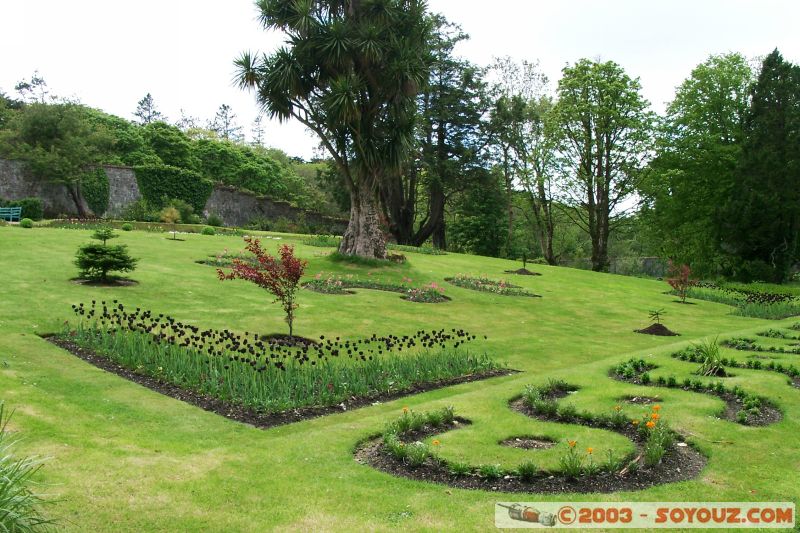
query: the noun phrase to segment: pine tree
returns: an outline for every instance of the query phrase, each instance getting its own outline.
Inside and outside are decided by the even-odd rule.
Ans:
[[[765,58],[758,78],[751,91],[751,101],[745,124],[745,137],[736,177],[736,184],[728,210],[729,229],[726,243],[738,260],[733,273],[743,279],[759,279],[780,282],[785,281],[798,256],[798,235],[800,231],[800,68],[785,61],[777,49]]]
[[[165,118],[161,112],[157,110],[152,95],[148,92],[138,103],[134,115],[139,119],[139,123],[143,125],[165,120]]]

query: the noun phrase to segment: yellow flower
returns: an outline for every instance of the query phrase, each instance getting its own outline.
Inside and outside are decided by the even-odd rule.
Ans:
[[[640,422],[639,420],[635,420],[635,419],[631,421],[634,426],[637,426]]]
[[[442,443],[437,439],[434,439],[432,442],[433,446],[438,446]]]
[[[618,412],[622,409],[620,405],[616,405],[615,407],[614,405],[614,410]]]
[[[569,440],[567,441],[570,448],[574,448],[576,446],[577,442],[576,440]]]
[[[659,411],[661,408],[662,407],[658,404],[657,404],[652,407],[653,411]]]
[[[592,447],[588,447],[587,449],[587,453],[590,455],[593,454],[594,449]]]
[[[655,426],[655,422],[651,421],[648,421],[646,424],[647,427],[649,428],[653,428]]]
[[[409,408],[407,407],[403,407],[402,409],[403,413],[407,413],[409,412]]]

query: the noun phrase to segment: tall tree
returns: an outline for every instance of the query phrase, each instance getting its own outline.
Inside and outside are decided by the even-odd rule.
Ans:
[[[483,164],[480,159],[483,140],[482,117],[486,110],[485,84],[480,69],[469,62],[455,56],[453,51],[457,43],[469,38],[459,27],[448,22],[440,15],[432,15],[433,35],[431,41],[433,58],[428,81],[418,98],[418,117],[411,162],[384,180],[381,190],[381,200],[390,231],[398,243],[419,246],[431,238],[436,248],[446,249],[446,210],[449,199],[467,184],[470,169]]]
[[[140,124],[145,125],[150,124],[154,122],[166,120],[162,113],[157,108],[155,104],[154,99],[149,92],[137,103],[137,107],[134,114]]]
[[[189,132],[191,130],[199,128],[199,120],[195,117],[187,113],[184,109],[180,109],[180,118],[175,122],[175,126],[185,133]]]
[[[265,130],[263,123],[264,118],[263,114],[259,113],[254,120],[252,125],[251,132],[251,143],[255,146],[263,146]]]
[[[592,243],[592,268],[596,271],[607,271],[609,266],[608,254],[609,234],[624,220],[625,204],[639,184],[644,164],[651,155],[653,116],[648,110],[648,103],[640,94],[641,87],[638,79],[631,79],[619,65],[613,62],[597,62],[584,59],[574,65],[565,67],[558,88],[558,101],[554,107],[551,126],[558,143],[561,167],[564,178],[565,203],[570,207],[568,214],[590,236]]]
[[[240,141],[242,138],[242,127],[238,125],[236,121],[237,117],[230,106],[226,104],[222,104],[219,108],[213,120],[208,125],[208,129],[217,133],[220,138],[233,141]]]
[[[546,127],[551,115],[554,103],[551,97],[541,96],[528,102],[522,114],[523,119],[520,129],[520,141],[514,144],[519,178],[531,209],[542,256],[550,265],[557,265],[557,259],[553,246],[556,223],[554,213],[556,145],[551,129]]]
[[[494,79],[491,90],[494,101],[487,129],[490,135],[490,145],[493,149],[495,158],[499,159],[505,184],[506,196],[507,230],[505,247],[507,255],[512,248],[515,222],[514,203],[515,187],[518,183],[519,155],[525,149],[523,145],[526,141],[523,133],[528,115],[527,104],[540,96],[547,83],[547,77],[540,72],[538,62],[526,61],[519,63],[507,56],[496,59],[490,69]]]
[[[427,79],[429,62],[429,26],[423,0],[306,0],[291,2],[280,0],[259,0],[260,19],[265,29],[282,31],[288,35],[287,45],[267,57],[244,53],[236,61],[240,86],[255,89],[260,103],[268,115],[283,120],[294,118],[316,133],[338,167],[350,194],[350,220],[340,246],[341,253],[376,258],[386,257],[386,241],[380,226],[381,212],[377,194],[383,180],[407,161],[414,130],[415,96]]]
[[[737,53],[712,56],[692,70],[691,75],[678,87],[674,100],[668,105],[667,112],[658,129],[656,156],[650,164],[639,190],[642,201],[642,214],[648,233],[661,254],[680,264],[690,264],[695,273],[705,276],[719,276],[723,265],[729,262],[727,252],[721,248],[721,238],[727,215],[724,208],[735,191],[735,173],[744,140],[744,126],[753,74],[746,58]]]
[[[15,89],[21,97],[23,101],[30,103],[36,102],[43,104],[51,100],[50,91],[47,83],[37,70],[34,72],[29,80],[21,80],[15,85]]]
[[[800,67],[787,62],[776,49],[764,59],[757,81],[752,87],[750,107],[746,115],[741,158],[736,172],[735,187],[728,211],[728,232],[724,240],[740,261],[732,274],[745,279],[766,279],[777,282],[785,281],[798,258],[798,238],[800,231]]]

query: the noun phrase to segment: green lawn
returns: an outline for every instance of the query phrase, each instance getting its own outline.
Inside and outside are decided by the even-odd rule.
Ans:
[[[672,352],[701,337],[751,336],[770,327],[789,327],[793,319],[774,322],[731,315],[729,306],[705,301],[690,305],[676,305],[663,282],[535,265],[542,277],[513,276],[513,281],[543,298],[508,297],[458,288],[442,281],[460,272],[499,278],[504,270],[521,266],[508,261],[452,254],[437,256],[409,253],[406,265],[381,268],[355,267],[326,259],[330,249],[302,246],[300,237],[265,242],[292,242],[309,262],[309,272],[368,273],[386,280],[442,283],[452,301],[441,304],[419,304],[402,300],[395,293],[358,290],[356,295],[338,296],[302,291],[295,329],[299,335],[357,337],[376,333],[401,335],[428,328],[463,328],[489,339],[476,344],[522,373],[456,386],[361,409],[267,430],[255,429],[158,394],[89,365],[36,336],[57,331],[73,316],[69,305],[83,301],[118,298],[128,306],[140,306],[203,327],[272,332],[285,330],[280,310],[263,291],[242,282],[219,283],[212,268],[194,262],[210,254],[243,248],[240,237],[184,235],[185,242],[169,241],[162,233],[123,232],[118,240],[140,259],[135,288],[96,288],[74,285],[72,258],[78,245],[88,240],[88,230],[0,227],[0,397],[17,410],[11,425],[25,437],[21,451],[52,456],[39,478],[58,502],[46,510],[68,531],[130,531],[397,530],[486,530],[493,527],[495,501],[577,500],[696,501],[800,501],[798,436],[800,432],[800,393],[778,372],[738,369],[725,382],[769,398],[785,413],[782,422],[766,427],[746,427],[714,417],[724,404],[715,397],[673,389],[640,387],[609,379],[608,368],[633,356],[647,358],[661,367],[652,374],[688,376],[698,365],[670,358]],[[700,479],[630,493],[545,496],[468,491],[391,477],[353,461],[353,445],[399,415],[404,405],[420,411],[451,404],[474,424],[441,436],[441,454],[449,459],[514,466],[528,458],[550,467],[558,460],[554,450],[530,451],[499,446],[500,440],[522,434],[546,435],[556,439],[578,438],[581,446],[629,451],[631,442],[609,431],[536,421],[509,410],[507,403],[528,384],[541,384],[558,377],[582,388],[565,400],[590,411],[608,412],[622,395],[642,393],[664,397],[662,416],[711,458]],[[648,324],[647,311],[665,307],[665,323],[681,337],[652,337],[631,332]],[[800,361],[800,355],[778,354],[776,361]],[[744,361],[746,353],[725,349],[724,354]],[[791,342],[758,338],[765,344]]]

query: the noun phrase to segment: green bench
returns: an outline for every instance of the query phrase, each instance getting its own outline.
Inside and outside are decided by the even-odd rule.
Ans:
[[[21,207],[0,207],[0,219],[6,220],[10,222],[19,222],[20,220],[22,209]]]

